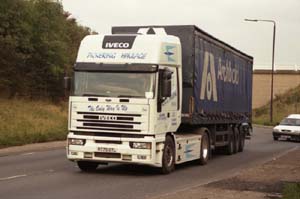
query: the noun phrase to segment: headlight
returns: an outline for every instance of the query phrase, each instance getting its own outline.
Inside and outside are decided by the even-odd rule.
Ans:
[[[280,132],[280,130],[278,129],[273,129],[273,132]]]
[[[130,147],[136,149],[151,149],[151,143],[145,142],[130,142]]]
[[[85,139],[81,139],[69,138],[68,141],[69,144],[72,145],[84,145],[85,143]]]
[[[299,129],[298,131],[297,129],[296,131],[293,132],[295,133],[300,133]]]

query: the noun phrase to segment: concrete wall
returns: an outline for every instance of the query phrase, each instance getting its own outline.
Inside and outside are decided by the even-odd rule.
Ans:
[[[253,91],[252,104],[253,108],[257,108],[262,106],[266,104],[270,101],[271,83],[271,71],[269,70],[254,70],[253,75]],[[289,90],[290,89],[294,88],[300,84],[300,71],[288,70],[278,70],[274,72],[274,99],[276,95],[277,94],[281,94]]]

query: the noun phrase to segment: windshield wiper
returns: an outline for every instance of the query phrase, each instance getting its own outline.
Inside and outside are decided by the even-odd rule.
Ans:
[[[97,94],[93,94],[85,93],[81,96],[85,96],[94,97],[92,96],[97,97],[110,97],[108,95],[104,95],[100,94],[102,95]]]
[[[125,95],[118,95],[117,97],[131,98],[143,98],[143,96],[139,96]]]

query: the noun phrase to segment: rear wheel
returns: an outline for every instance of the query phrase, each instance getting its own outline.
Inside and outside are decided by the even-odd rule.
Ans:
[[[234,142],[233,135],[227,135],[229,136],[228,140],[229,139],[228,145],[225,147],[225,151],[227,155],[232,155],[234,152]]]
[[[237,128],[235,127],[233,128],[233,132],[234,138],[233,136],[234,140],[234,145],[233,152],[236,153],[237,153],[239,149],[240,139],[239,132]]]
[[[202,165],[204,165],[208,163],[210,151],[210,146],[208,134],[206,132],[202,134],[201,143],[200,157],[199,162]]]
[[[244,150],[245,142],[245,132],[241,127],[239,131],[240,136],[238,137],[240,137],[239,142],[239,150],[237,151],[242,152]]]
[[[163,151],[162,164],[161,172],[164,174],[167,174],[172,172],[175,168],[175,145],[173,140],[171,136],[167,136],[166,139]]]
[[[96,162],[82,161],[78,161],[77,164],[80,169],[85,172],[89,172],[94,171],[97,169],[98,165],[98,163]]]

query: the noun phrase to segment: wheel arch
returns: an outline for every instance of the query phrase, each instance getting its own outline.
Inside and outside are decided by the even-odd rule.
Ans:
[[[209,139],[209,143],[211,146],[212,139],[211,141],[211,136],[209,128],[205,127],[201,127],[197,129],[198,132],[198,129],[200,134],[206,133]]]

